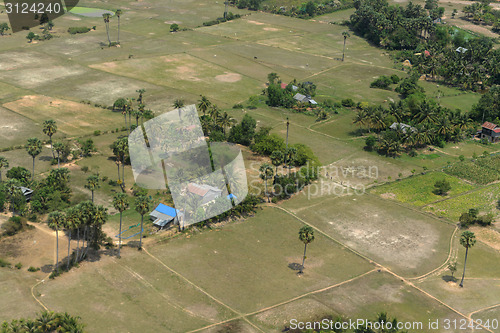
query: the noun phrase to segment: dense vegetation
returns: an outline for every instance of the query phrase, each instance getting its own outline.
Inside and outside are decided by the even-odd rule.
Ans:
[[[437,22],[444,12],[444,8],[437,8],[437,1],[427,0],[425,8],[411,2],[405,7],[389,5],[386,0],[356,0],[355,5],[356,11],[351,17],[351,25],[353,30],[374,44],[392,50],[402,50],[395,56],[402,60],[409,60],[416,71],[421,74],[426,74],[436,80],[468,90],[483,90],[492,85],[500,83],[500,50],[494,50],[491,38],[481,37],[467,39],[459,30]]]
[[[72,316],[67,313],[57,313],[44,311],[38,315],[35,319],[27,319],[23,318],[9,322],[5,321],[0,324],[0,333],[12,333],[17,332],[26,333],[30,332],[37,333],[44,333],[67,332],[81,333],[84,332],[84,324],[81,322],[80,317]]]
[[[460,161],[445,168],[444,171],[449,174],[472,182],[478,184],[485,185],[500,179],[500,155],[487,156],[486,155],[469,160]]]
[[[239,8],[247,8],[251,10],[259,10],[259,9],[276,14],[306,19],[312,17],[329,13],[348,8],[352,8],[354,4],[352,0],[342,0],[338,1],[324,0],[320,0],[304,2],[296,6],[281,6],[264,4],[264,0],[232,0],[231,3]]]

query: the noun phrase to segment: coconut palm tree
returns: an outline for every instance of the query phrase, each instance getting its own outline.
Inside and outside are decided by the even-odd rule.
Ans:
[[[98,176],[96,175],[92,175],[87,178],[86,183],[84,186],[86,188],[90,190],[92,194],[92,203],[94,203],[94,191],[99,188],[100,188],[100,180]]]
[[[106,30],[108,41],[108,46],[111,46],[111,42],[109,34],[109,26],[111,15],[112,14],[107,13],[103,13],[105,14],[102,14],[103,19],[105,24]]]
[[[260,173],[260,178],[264,180],[265,184],[265,195],[267,196],[268,200],[268,202],[270,202],[269,193],[268,195],[267,186],[267,181],[272,178],[274,173],[272,167],[267,163],[263,163],[259,169]]]
[[[143,225],[144,215],[148,213],[149,212],[151,208],[152,202],[151,198],[146,196],[138,196],[136,200],[135,205],[135,209],[141,216],[141,226],[140,237],[139,250],[142,250],[142,241]]]
[[[303,226],[299,231],[299,240],[304,243],[305,247],[304,248],[303,261],[299,273],[303,273],[304,266],[306,257],[306,253],[307,245],[314,241],[315,237],[313,228],[309,226]]]
[[[345,55],[346,39],[351,36],[350,35],[349,32],[345,31],[341,33],[343,34],[342,35],[344,39],[343,53],[342,60],[343,62],[344,60]]]
[[[57,154],[58,168],[60,168],[60,154],[64,151],[65,147],[63,143],[61,142],[55,142],[53,148],[55,150]]]
[[[231,126],[231,125],[236,123],[236,120],[231,117],[227,112],[224,112],[219,118],[219,123],[223,130],[223,133],[226,134],[226,129]]]
[[[275,151],[274,150],[270,156],[270,158],[272,163],[275,167],[276,168],[275,175],[277,175],[278,171],[278,167],[283,164],[284,160],[284,155],[282,151],[278,150]]]
[[[121,244],[122,222],[122,216],[123,212],[129,208],[129,204],[127,196],[125,193],[119,193],[114,197],[113,201],[113,205],[116,210],[119,211],[120,215],[119,237],[118,256],[119,259],[121,256],[120,252],[121,250]]]
[[[469,247],[470,248],[474,246],[476,242],[475,235],[473,232],[469,231],[464,231],[461,236],[460,239],[460,244],[465,247],[466,251],[465,256],[464,267],[462,279],[459,287],[463,287],[463,284],[465,275],[466,265]]]
[[[123,13],[121,9],[117,9],[115,12],[115,16],[117,17],[118,21],[118,32],[117,43],[120,44],[120,20],[122,13]]]
[[[5,157],[1,156],[0,157],[0,182],[2,182],[2,170],[3,168],[7,168],[9,167],[9,163],[7,159]]]
[[[49,141],[51,145],[51,147],[53,158],[55,158],[54,154],[54,150],[52,141],[52,137],[57,131],[57,125],[55,121],[53,120],[45,120],[43,124],[43,133],[49,136]]]
[[[35,168],[35,159],[42,151],[42,145],[41,141],[37,138],[29,138],[26,147],[28,154],[32,157],[33,161],[33,168],[32,181],[34,180]]]
[[[52,229],[56,231],[56,271],[58,271],[58,233],[59,229],[64,227],[66,221],[66,217],[64,213],[57,211],[53,212],[48,215],[48,226]]]
[[[208,98],[206,96],[200,95],[201,97],[201,99],[198,105],[198,107],[203,113],[203,115],[205,115],[207,111],[211,106],[212,105]]]
[[[184,104],[184,100],[180,99],[176,99],[173,104],[173,106],[176,110],[177,109],[184,107],[185,103]]]

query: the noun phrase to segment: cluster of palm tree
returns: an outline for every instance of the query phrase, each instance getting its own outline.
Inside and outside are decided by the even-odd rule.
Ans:
[[[466,18],[471,20],[476,23],[483,23],[487,25],[492,25],[500,20],[500,14],[496,11],[489,5],[490,1],[488,0],[483,0],[481,1],[475,2],[469,5],[464,6],[462,10]]]
[[[102,226],[108,219],[107,209],[102,206],[99,206],[90,201],[85,201],[75,206],[71,207],[64,212],[58,211],[51,212],[48,216],[48,226],[52,229],[56,231],[56,259],[55,272],[59,272],[59,231],[66,230],[68,238],[68,254],[66,268],[68,271],[71,267],[72,261],[78,262],[84,259],[88,253],[89,245],[97,249],[101,240],[103,235],[102,230]],[[77,246],[75,256],[72,258],[70,254],[72,235],[76,233],[77,237]],[[82,245],[80,248],[80,240],[82,240]]]
[[[297,154],[297,149],[294,147],[289,147],[282,150],[274,150],[270,156],[271,164],[267,163],[262,164],[259,169],[259,177],[264,180],[265,186],[265,195],[270,203],[270,195],[268,191],[268,180],[275,179],[280,176],[279,167],[284,165],[286,170],[288,170],[288,177],[290,177],[291,166],[294,162],[296,158]]]
[[[139,120],[143,121],[153,118],[153,112],[146,108],[146,104],[144,100],[144,93],[147,91],[144,89],[140,89],[135,91],[139,94],[137,98],[121,98],[117,99],[113,105],[113,110],[119,109],[124,117],[125,122],[125,126],[130,134],[133,128],[132,121],[132,117],[136,118],[135,119],[135,127],[139,127]],[[127,116],[128,118],[128,124],[127,121]]]
[[[198,109],[202,112],[201,123],[204,134],[208,136],[213,132],[219,131],[226,135],[227,129],[231,127],[231,126],[237,122],[226,112],[221,112],[218,106],[212,103],[206,96],[200,95],[201,99],[199,101],[198,105]]]
[[[110,23],[111,19],[113,16],[111,13],[104,13],[102,16],[104,21],[108,40],[108,46],[112,46],[113,44],[111,41],[109,32],[110,30]],[[116,44],[119,45],[120,43],[120,25],[121,21],[120,20],[123,13],[122,9],[117,9],[113,15],[117,17],[118,23],[118,33],[117,40]]]
[[[442,107],[432,101],[424,100],[416,103],[411,99],[395,103],[391,103],[387,109],[380,106],[372,106],[358,110],[353,123],[370,133],[373,131],[380,134],[378,150],[389,156],[396,156],[405,149],[421,148],[429,144],[434,144],[453,141],[456,142],[462,140],[470,131],[474,126],[474,122],[469,118],[468,114],[460,112],[459,110],[453,111]],[[396,128],[389,128],[393,123],[397,123]]]
[[[122,137],[115,141],[111,146],[112,151],[115,156],[115,162],[117,166],[118,170],[118,183],[123,191],[125,191],[125,175],[124,171],[125,165],[129,158],[129,145],[127,137]],[[120,165],[122,170],[120,176]]]
[[[58,313],[46,311],[42,311],[35,319],[24,319],[12,320],[10,323],[6,321],[0,324],[0,333],[11,333],[22,332],[41,333],[66,332],[79,333],[83,333],[85,324],[81,323],[80,317],[72,316],[67,313]]]

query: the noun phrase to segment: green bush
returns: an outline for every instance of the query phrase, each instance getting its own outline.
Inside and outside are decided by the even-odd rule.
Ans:
[[[350,98],[346,99],[343,99],[341,102],[342,106],[347,107],[354,107],[355,105],[354,101]]]
[[[22,262],[21,264],[20,262],[16,264],[15,267],[15,268],[19,269],[18,270],[22,268],[23,264],[22,266]]]
[[[2,229],[3,229],[5,234],[9,236],[12,236],[16,234],[23,229],[26,225],[26,224],[22,219],[22,218],[18,216],[14,216],[8,219],[8,221],[2,225]]]
[[[390,78],[393,84],[395,84],[399,83],[400,79],[398,75],[394,74],[390,76]]]
[[[31,265],[28,269],[29,272],[36,272],[40,270],[40,268],[36,268],[32,266]]]
[[[371,88],[376,88],[388,90],[392,90],[390,87],[390,86],[393,82],[393,80],[389,77],[384,75],[374,80],[370,85]]]
[[[9,262],[1,258],[0,259],[0,267],[9,267],[12,265]]]
[[[68,27],[68,32],[73,35],[76,34],[81,34],[89,32],[91,29],[92,28],[82,27],[70,27],[69,29]]]

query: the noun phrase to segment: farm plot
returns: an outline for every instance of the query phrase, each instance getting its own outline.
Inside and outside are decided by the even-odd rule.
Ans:
[[[8,119],[8,122],[3,122],[0,126],[0,148],[12,147],[10,146],[25,144],[28,137],[32,136],[34,132],[35,133],[42,133],[41,127],[38,123],[38,125],[32,120],[21,115],[15,113],[4,108],[0,107],[0,119]]]
[[[381,197],[393,199],[413,205],[420,206],[440,200],[447,197],[452,197],[458,194],[474,189],[475,187],[455,177],[439,172],[432,172],[426,174],[412,177],[399,181],[393,182],[389,184],[374,188],[371,193],[380,194]],[[449,182],[451,186],[451,190],[449,191],[447,196],[441,196],[433,193],[435,182],[441,180],[445,180]]]
[[[472,182],[474,183],[483,185],[491,183],[500,179],[500,155],[495,157],[491,157],[481,158],[475,161],[465,161],[456,163],[444,169],[444,172]]]
[[[384,200],[371,195],[352,195],[331,199],[325,199],[323,203],[314,205],[306,209],[302,209],[295,214],[315,226],[329,235],[366,256],[388,267],[399,274],[407,276],[418,276],[440,266],[445,260],[448,255],[450,237],[453,231],[453,226],[438,221],[425,215]],[[293,198],[286,206],[293,205]]]

